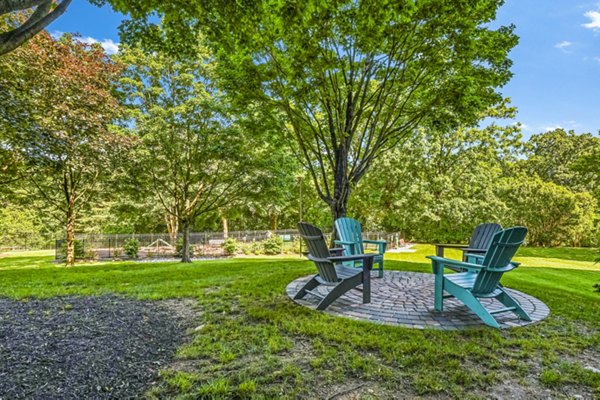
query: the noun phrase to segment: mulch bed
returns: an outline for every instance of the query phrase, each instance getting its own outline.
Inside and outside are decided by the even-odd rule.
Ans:
[[[112,296],[84,297],[67,296],[48,299],[30,299],[22,302],[0,297],[0,399],[95,399],[116,398],[123,399],[139,397],[155,383],[160,369],[172,361],[175,351],[185,340],[186,330],[194,321],[193,301],[173,300],[157,302],[128,299]]]

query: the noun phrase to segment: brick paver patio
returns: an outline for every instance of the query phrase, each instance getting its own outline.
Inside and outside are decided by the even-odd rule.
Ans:
[[[460,302],[452,298],[444,299],[444,312],[438,312],[433,309],[434,287],[434,274],[396,271],[386,271],[382,279],[375,278],[371,280],[372,290],[371,303],[362,305],[362,291],[351,290],[331,304],[325,312],[333,315],[389,325],[396,325],[421,329],[428,328],[448,330],[465,329],[486,326],[479,318]],[[527,294],[511,289],[506,290],[517,300],[532,318],[532,322],[520,320],[515,314],[508,312],[495,315],[502,328],[523,326],[540,321],[549,315],[549,309],[543,302]],[[291,299],[298,291],[313,275],[297,279],[289,284],[285,290]],[[320,299],[308,294],[302,300],[293,300],[298,304],[314,309]],[[490,310],[505,307],[495,300],[481,299],[482,303]],[[329,289],[322,285],[316,291],[325,294]]]

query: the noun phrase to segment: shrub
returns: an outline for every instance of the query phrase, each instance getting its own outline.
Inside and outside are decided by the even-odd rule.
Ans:
[[[238,244],[236,240],[233,238],[228,238],[223,242],[222,246],[226,254],[235,254],[238,248]]]
[[[283,243],[283,239],[279,236],[272,236],[263,242],[263,244],[264,254],[269,255],[273,255],[280,254],[282,251]]]
[[[129,238],[131,239],[126,240],[123,246],[124,251],[127,256],[132,259],[136,259],[138,258],[139,248],[139,242],[138,240],[134,238]]]
[[[123,252],[123,250],[119,248],[115,248],[112,252],[112,256],[114,259],[118,259],[122,256]]]
[[[98,254],[96,250],[92,249],[85,251],[85,259],[90,260],[95,260],[98,258]]]

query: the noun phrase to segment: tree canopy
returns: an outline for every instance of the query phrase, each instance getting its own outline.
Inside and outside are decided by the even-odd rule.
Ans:
[[[191,39],[190,33],[200,29],[205,33],[220,63],[221,84],[236,100],[246,104],[257,103],[277,110],[286,116],[286,124],[282,127],[297,144],[298,156],[310,173],[319,196],[329,207],[333,218],[345,215],[350,193],[369,169],[374,159],[412,135],[417,126],[425,124],[455,127],[459,124],[475,124],[481,110],[501,102],[502,96],[494,90],[510,79],[508,52],[518,41],[510,26],[492,30],[485,25],[493,20],[501,1],[453,2],[439,1],[417,2],[411,1],[382,3],[373,1],[357,2],[351,1],[329,2],[311,1],[298,3],[263,1],[241,4],[224,1],[192,2],[180,9],[170,2],[146,2],[135,8],[119,0],[110,2],[120,11],[131,12],[133,19],[123,27],[126,39],[161,46],[160,38],[148,18],[152,10],[165,15],[165,41],[181,45]]]

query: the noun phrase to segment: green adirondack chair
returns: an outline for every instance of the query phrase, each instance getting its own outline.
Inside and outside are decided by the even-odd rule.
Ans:
[[[511,297],[500,284],[500,280],[503,274],[517,268],[519,263],[510,261],[526,237],[527,231],[526,227],[512,227],[498,232],[494,235],[486,253],[472,256],[480,259],[480,263],[471,263],[435,256],[427,256],[431,259],[435,277],[435,283],[434,306],[437,311],[443,311],[443,298],[454,297],[466,305],[488,325],[497,328],[501,327],[492,315],[511,311],[524,320],[531,321],[530,317],[516,300]],[[480,303],[479,298],[494,298],[501,302],[505,307],[500,309],[489,311]],[[456,273],[444,275],[444,267],[456,267],[468,269],[467,272]],[[449,295],[444,295],[445,290]]]
[[[377,252],[373,261],[379,265],[379,278],[383,277],[383,271],[384,255],[387,243],[384,241],[380,241],[363,239],[362,236],[361,226],[359,222],[353,218],[344,217],[336,219],[335,224],[336,231],[339,239],[334,241],[334,243],[343,247],[346,255],[364,254],[364,243],[373,244],[378,244],[378,254]],[[360,266],[360,262],[349,263],[354,266]]]
[[[485,253],[494,236],[497,232],[502,230],[502,225],[495,223],[483,223],[476,227],[472,235],[468,245],[452,244],[435,244],[436,250],[436,256],[440,257],[444,257],[444,248],[451,248],[460,249],[463,253],[463,261],[478,264],[481,259],[474,256],[486,254]],[[467,270],[463,268],[451,266],[446,267],[452,269],[458,272],[463,272]]]
[[[298,226],[301,236],[305,241],[309,250],[308,258],[315,263],[318,273],[305,284],[295,296],[294,299],[303,298],[306,294],[310,294],[321,299],[316,310],[323,310],[338,298],[351,289],[362,290],[356,287],[362,285],[363,303],[369,303],[371,294],[370,274],[373,264],[374,254],[361,254],[345,256],[338,256],[344,249],[328,249],[324,235],[320,229],[308,223],[300,222]],[[343,262],[361,260],[363,269],[348,267],[342,264]],[[329,286],[333,288],[325,296],[313,290],[320,285]]]

